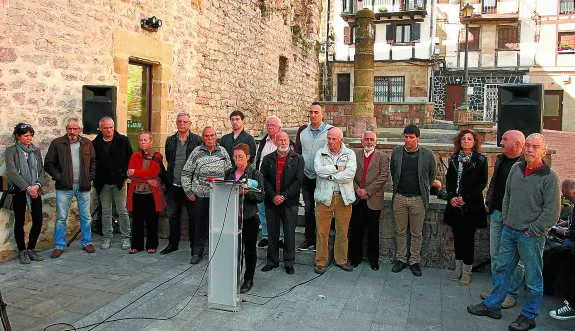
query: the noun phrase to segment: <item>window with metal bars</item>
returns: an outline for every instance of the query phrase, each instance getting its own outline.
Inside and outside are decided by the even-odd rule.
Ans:
[[[375,76],[374,79],[374,102],[404,102],[405,77],[401,76],[393,76],[389,77],[383,76]]]
[[[575,12],[575,0],[560,0],[559,7],[559,14],[574,14]]]
[[[497,28],[498,42],[498,49],[507,49],[514,50],[519,49],[519,26],[500,26]]]

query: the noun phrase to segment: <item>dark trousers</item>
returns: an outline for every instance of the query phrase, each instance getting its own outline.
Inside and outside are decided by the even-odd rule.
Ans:
[[[257,238],[259,227],[259,220],[258,215],[254,215],[256,216],[246,219],[244,219],[242,224],[242,240],[244,255],[245,263],[244,280],[253,280],[254,275],[257,261],[257,257],[256,246]]]
[[[158,245],[158,222],[159,214],[155,209],[155,203],[153,194],[142,194],[134,193],[133,198],[132,225],[132,229],[131,248],[137,250],[150,249],[157,249]],[[146,230],[146,241],[144,246],[144,227]]]
[[[461,219],[452,226],[452,230],[454,239],[454,247],[456,260],[463,260],[464,265],[472,265],[473,263],[475,243],[474,239],[475,235],[476,229],[475,227],[468,224],[465,224],[465,220]]]
[[[35,249],[37,241],[41,231],[42,223],[42,201],[41,196],[31,200],[31,206],[32,226],[29,235],[28,245],[26,249],[24,230],[25,214],[27,206],[26,191],[22,191],[14,195],[13,200],[13,210],[15,218],[14,231],[15,238],[19,252],[30,248],[30,250]]]
[[[368,240],[368,249],[367,254],[370,264],[374,264],[378,263],[379,257],[379,223],[381,210],[372,210],[367,205],[367,200],[361,199],[358,204],[353,205],[353,209],[350,223],[349,248],[349,258],[350,262],[359,264],[361,262],[363,255],[363,240],[365,231],[367,230]]]
[[[575,305],[575,243],[567,238],[563,243],[551,242],[548,239],[543,255],[543,269],[544,291],[544,295],[554,295],[558,281],[561,291],[561,296],[566,298],[569,302],[571,306]]]
[[[205,247],[207,240],[208,229],[209,223],[209,212],[210,198],[201,198],[196,196],[194,211],[194,219],[192,252],[192,256],[193,255],[203,256]]]
[[[194,247],[193,246],[194,212],[194,202],[189,200],[187,196],[181,187],[171,185],[168,189],[167,195],[167,199],[169,215],[170,234],[169,237],[169,245],[173,246],[177,248],[179,245],[181,230],[181,220],[182,208],[185,207],[187,212],[188,230],[188,234],[190,242],[190,248]]]
[[[267,265],[278,266],[280,228],[283,224],[284,240],[285,245],[283,258],[284,266],[293,266],[295,258],[295,230],[298,213],[298,206],[266,206],[266,215],[268,231]]]
[[[302,187],[302,194],[305,206],[305,240],[310,244],[315,245],[316,239],[316,230],[315,209],[315,205],[314,194],[316,186],[316,179],[311,179],[304,175]]]

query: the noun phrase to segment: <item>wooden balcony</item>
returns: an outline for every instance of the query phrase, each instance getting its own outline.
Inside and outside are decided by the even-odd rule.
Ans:
[[[426,5],[427,0],[366,0],[359,2],[356,0],[343,0],[342,18],[351,25],[355,20],[355,13],[359,10],[365,8],[371,9],[375,14],[375,19],[374,24],[403,21],[407,20],[412,21],[423,21],[427,14]]]
[[[474,8],[473,16],[469,19],[469,23],[498,22],[517,22],[519,19],[519,0],[505,1],[487,0],[477,4],[471,4]],[[461,10],[460,13],[460,20],[463,24],[465,22],[465,18],[461,16]],[[461,8],[463,8],[463,2]]]

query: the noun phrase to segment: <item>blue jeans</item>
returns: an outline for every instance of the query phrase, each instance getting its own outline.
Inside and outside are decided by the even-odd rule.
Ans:
[[[501,211],[497,210],[494,210],[490,216],[490,244],[491,266],[492,286],[495,287],[496,274],[496,270],[500,244],[501,234],[504,226],[501,221]],[[511,280],[509,287],[508,296],[515,298],[519,297],[519,286],[523,283],[524,273],[524,265],[520,260]]]
[[[485,306],[491,309],[500,309],[501,305],[508,293],[510,281],[516,269],[518,263],[521,258],[525,267],[525,279],[527,287],[526,298],[521,314],[531,319],[536,318],[540,313],[540,305],[543,295],[543,250],[545,243],[546,237],[542,236],[532,237],[527,235],[522,231],[505,226],[502,231],[496,273],[495,287],[490,296],[486,298],[484,302]]]
[[[75,196],[77,200],[77,204],[80,221],[80,227],[82,235],[81,243],[82,247],[92,244],[91,232],[90,197],[90,191],[80,192],[78,185],[73,185],[73,190],[56,190],[56,220],[54,236],[55,245],[54,246],[55,249],[63,249],[67,242],[66,239],[66,224],[72,197]]]
[[[265,210],[265,204],[263,201],[262,203],[258,203],[258,214],[261,226],[261,235],[262,239],[268,239],[267,222]],[[283,229],[280,228],[280,239],[278,240],[284,240],[284,236]]]

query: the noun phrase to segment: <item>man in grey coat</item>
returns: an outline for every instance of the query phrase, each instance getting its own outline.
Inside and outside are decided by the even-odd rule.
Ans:
[[[535,319],[540,313],[540,305],[543,294],[543,249],[545,244],[547,231],[558,220],[560,213],[560,192],[558,175],[543,161],[543,157],[547,152],[547,142],[543,134],[535,133],[527,137],[523,151],[525,161],[519,161],[512,166],[506,183],[501,220],[505,225],[502,231],[496,270],[495,286],[493,292],[482,302],[476,305],[471,305],[466,308],[470,314],[498,319],[502,317],[501,306],[508,293],[510,282],[519,261],[523,261],[525,272],[526,294],[525,303],[519,317],[509,325],[509,330],[529,330],[536,326]]]
[[[396,230],[396,261],[392,269],[394,273],[399,272],[409,265],[414,276],[421,276],[422,272],[419,264],[421,260],[422,232],[426,210],[429,206],[429,199],[430,187],[434,181],[436,168],[434,155],[431,150],[419,145],[420,129],[415,125],[411,124],[404,128],[404,146],[398,146],[392,152],[390,166],[390,170],[393,181],[393,202],[392,206]],[[407,254],[407,239],[406,235],[408,224],[411,232],[410,255],[408,260]]]

